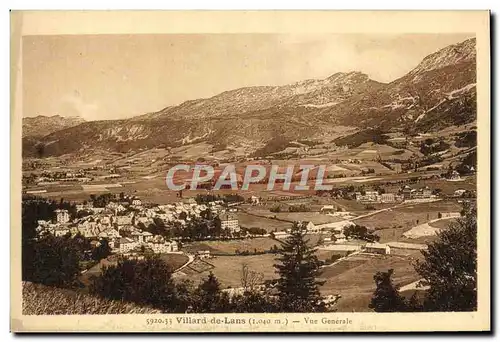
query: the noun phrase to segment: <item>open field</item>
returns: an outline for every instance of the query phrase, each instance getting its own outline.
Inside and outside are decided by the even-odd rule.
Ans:
[[[206,260],[206,262],[214,266],[211,270],[219,280],[223,288],[234,287],[241,287],[241,272],[243,264],[247,264],[252,271],[258,272],[263,274],[265,280],[272,279],[276,277],[274,265],[275,261],[275,255],[271,254],[260,254],[262,255],[239,256],[218,256]],[[200,273],[192,271],[188,268],[181,271],[186,275],[178,277],[181,279],[187,279],[191,280],[196,284],[204,280],[209,275],[209,270]]]
[[[307,222],[311,221],[315,224],[320,224],[336,222],[342,221],[342,218],[338,217],[331,216],[318,212],[311,211],[309,212],[290,212],[286,211],[287,206],[283,206],[283,212],[274,213],[263,207],[251,207],[246,211],[247,213],[259,216],[263,216],[271,219],[274,218],[285,221],[294,222],[303,221]]]
[[[279,246],[279,242],[267,237],[263,237],[261,238],[256,238],[236,240],[220,241],[213,241],[195,242],[185,245],[182,249],[193,253],[202,250],[208,250],[212,253],[229,254],[235,254],[236,250],[254,252],[254,251],[261,252],[267,251],[275,245]]]
[[[354,220],[355,223],[366,226],[371,229],[404,228],[408,229],[421,223],[429,221],[438,218],[438,214],[441,212],[460,212],[463,207],[454,200],[444,200],[442,201],[427,203],[419,203],[401,206],[364,218]]]
[[[338,311],[369,311],[368,304],[375,287],[373,276],[378,271],[385,271],[391,268],[395,269],[394,280],[396,284],[406,285],[419,279],[411,264],[411,260],[419,257],[420,251],[409,251],[406,256],[390,255],[386,256],[365,254],[353,255],[335,265],[324,267],[321,277],[325,282],[321,289],[323,294],[340,294],[342,298],[338,305]],[[243,264],[249,265],[252,270],[263,274],[265,280],[276,278],[275,270],[273,266],[275,262],[275,255],[268,254],[248,256],[219,256],[206,261],[215,267],[211,270],[217,277],[221,283],[223,288],[241,286],[241,269]],[[183,270],[184,275],[179,279],[190,279],[196,284],[206,278],[209,272],[208,268],[206,271],[200,273]],[[322,252],[319,256],[321,260],[325,260],[333,255]]]
[[[326,282],[321,288],[322,293],[326,295],[339,293],[342,297],[338,305],[338,311],[369,311],[368,304],[375,288],[373,277],[376,272],[391,269],[395,269],[394,280],[396,284],[406,285],[419,279],[412,265],[412,261],[421,257],[420,250],[405,250],[401,253],[390,255],[354,254],[336,264],[324,267],[320,278]],[[241,269],[244,263],[252,270],[263,274],[263,280],[269,280],[277,277],[274,266],[276,255],[270,254],[261,255],[241,256],[217,256],[202,262],[202,263],[214,266],[200,269],[201,272],[191,270],[187,268],[182,271],[183,275],[178,278],[191,280],[196,284],[206,278],[210,271],[216,275],[224,288],[241,286]],[[346,256],[341,252],[322,250],[318,250],[316,254],[320,260],[330,259],[332,255]],[[227,244],[226,248],[230,249],[234,248]]]
[[[122,192],[137,195],[145,201],[161,204],[169,203],[178,200],[177,192],[169,190],[165,183],[165,176],[169,168],[168,164],[158,164],[159,159],[153,163],[158,167],[147,168],[147,172],[138,170],[134,171],[129,168],[120,171],[121,176],[112,181],[104,179],[83,183],[74,182],[68,183],[53,183],[45,185],[32,185],[23,187],[23,190],[47,191],[36,195],[54,199],[64,198],[71,201],[84,201],[93,191],[97,194],[105,192],[117,193]],[[440,175],[442,171],[404,173],[396,174],[392,172],[387,172],[375,175],[328,179],[324,182],[330,182],[336,187],[342,187],[352,185],[356,187],[363,185],[369,187],[375,185],[380,185],[388,192],[396,192],[402,184],[387,185],[386,182],[402,180],[423,176]],[[248,191],[235,191],[246,197],[253,195],[266,199],[270,197],[283,196],[295,197],[300,196],[309,196],[319,204],[325,204],[323,199],[314,196],[314,181],[308,181],[311,190],[305,191],[293,191],[298,182],[292,182],[291,191],[281,191],[281,184],[277,184],[273,191],[267,191],[267,184],[251,184]],[[458,182],[451,182],[444,179],[431,179],[419,181],[411,186],[416,187],[428,186],[434,189],[441,189],[445,195],[453,195],[454,191],[459,189],[476,190],[476,176],[469,176]],[[375,161],[366,161],[361,164],[332,164],[329,159],[320,158],[313,163],[318,164],[323,163],[335,169],[342,168],[347,169],[368,167],[373,168],[380,167],[387,169]],[[364,206],[348,200],[346,210],[351,211],[363,210]],[[205,190],[190,190],[185,192],[185,197],[193,197],[200,193],[205,193]],[[271,162],[285,165],[303,162],[296,160],[276,160]],[[248,162],[236,163],[236,168],[239,172]],[[68,171],[77,170],[76,164],[63,169]],[[235,192],[231,190],[219,190],[220,193]],[[37,173],[32,171],[26,171],[25,174]],[[108,166],[115,166],[113,162],[109,162]],[[156,159],[147,157],[150,161]],[[61,171],[59,168],[53,171]],[[271,166],[265,165],[266,169]]]
[[[191,274],[189,275],[205,273],[213,269],[214,267],[212,264],[206,261],[200,259],[196,259],[181,271],[184,274]]]
[[[323,249],[319,249],[317,250],[316,250],[315,254],[321,262],[322,261],[326,261],[332,258],[332,256],[338,256],[343,257],[347,256],[348,253],[344,251],[327,250]]]
[[[440,229],[444,229],[448,228],[450,224],[456,222],[457,220],[453,218],[448,218],[450,219],[445,219],[429,223],[430,226],[436,228]]]
[[[405,228],[389,228],[385,229],[377,230],[375,234],[381,237],[379,243],[384,243],[396,241],[401,242],[416,243],[420,243],[427,244],[436,240],[437,237],[435,235],[429,236],[421,236],[423,237],[409,239],[409,238],[403,236],[403,234],[412,229],[404,227]]]
[[[189,259],[185,254],[175,253],[165,253],[160,255],[160,258],[169,266],[172,271],[174,271],[179,268],[186,263]]]
[[[383,243],[393,241],[400,241],[416,243],[428,243],[433,241],[437,238],[434,236],[424,236],[414,239],[409,239],[403,236],[403,234],[413,228],[431,220],[437,219],[440,212],[459,212],[462,208],[460,204],[453,200],[446,200],[432,203],[421,203],[402,206],[367,217],[353,220],[356,224],[364,225],[371,229],[375,229],[378,236],[380,236],[380,242]],[[432,224],[442,225],[438,221]],[[448,227],[445,223],[444,227]],[[449,221],[447,219],[442,221]]]
[[[291,223],[272,219],[253,215],[243,212],[238,212],[238,217],[239,223],[241,227],[250,228],[254,227],[259,228],[264,228],[267,232],[278,231],[284,231],[292,227],[294,225]]]
[[[428,186],[432,189],[441,189],[443,195],[452,196],[456,190],[462,189],[467,190],[477,190],[476,175],[472,176],[468,176],[461,181],[455,182],[444,179],[430,179],[420,180],[410,185],[414,188],[418,188]],[[397,184],[391,185],[386,185],[383,183],[389,180],[403,179],[407,179],[416,175],[414,174],[407,174],[405,178],[400,176],[406,174],[401,174],[390,177],[391,179],[386,178],[380,182],[383,188],[388,192],[395,192],[399,189],[401,185]],[[427,176],[433,173],[429,172],[425,173],[417,173],[421,176]]]
[[[340,294],[341,298],[337,305],[337,311],[371,311],[368,307],[371,297],[375,288],[373,277],[376,272],[390,269],[394,269],[394,273],[393,280],[395,284],[401,284],[406,285],[419,279],[418,275],[411,264],[411,259],[419,258],[419,252],[416,252],[407,257],[388,255],[371,255],[365,254],[351,255],[345,260],[340,261],[332,266],[325,267],[321,278],[327,280],[321,289],[324,294]]]

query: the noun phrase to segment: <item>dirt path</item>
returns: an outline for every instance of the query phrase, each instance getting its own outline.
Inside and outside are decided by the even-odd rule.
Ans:
[[[434,219],[422,224],[416,226],[412,228],[403,234],[403,236],[407,238],[414,239],[421,237],[427,236],[431,236],[435,235],[441,231],[441,230],[442,229],[433,227],[429,224],[442,220],[450,219],[448,218],[450,217],[444,217],[442,218]]]
[[[181,271],[186,267],[190,265],[194,260],[195,259],[194,255],[185,253],[188,258],[188,261],[183,265],[173,272],[174,274]]]
[[[422,279],[416,281],[406,285],[399,288],[399,292],[401,292],[409,290],[425,290],[429,289],[429,286],[423,286],[419,287],[417,286],[418,284]]]
[[[416,203],[410,202],[411,203],[403,202],[390,207],[373,211],[366,214],[361,215],[351,219],[352,221],[363,218],[367,217],[372,216],[385,211],[389,211],[393,209],[409,206],[411,206],[420,203]],[[435,201],[440,201],[443,199],[439,199]],[[430,203],[428,202],[421,202],[424,203]]]

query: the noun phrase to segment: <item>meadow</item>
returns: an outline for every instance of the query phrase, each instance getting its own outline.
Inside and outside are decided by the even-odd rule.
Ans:
[[[279,247],[279,242],[267,237],[255,238],[221,241],[207,241],[190,243],[183,246],[183,250],[188,252],[195,253],[196,251],[209,250],[213,254],[235,254],[237,250],[241,252],[243,251],[256,252],[264,252],[269,250],[277,244]]]
[[[28,282],[23,282],[22,287],[23,310],[23,315],[91,315],[120,314],[158,314],[162,311],[151,308],[139,306],[135,304],[118,301],[109,300],[87,294],[65,289],[61,289]]]
[[[420,258],[421,253],[418,251],[411,251],[408,256],[388,255],[378,255],[362,254],[352,255],[345,259],[330,266],[324,267],[321,277],[326,282],[321,288],[322,293],[327,294],[338,294],[342,297],[337,304],[337,311],[370,311],[368,306],[376,286],[373,277],[378,271],[386,271],[389,269],[394,269],[393,281],[397,285],[405,285],[414,282],[420,278],[412,265],[413,260]]]
[[[248,265],[252,271],[260,273],[263,275],[263,280],[268,280],[276,278],[275,268],[273,266],[275,262],[275,255],[271,254],[262,254],[258,255],[238,256],[217,256],[203,261],[215,267],[211,268],[206,267],[206,271],[201,272],[192,271],[188,268],[183,270],[179,273],[184,273],[184,276],[179,276],[179,278],[193,281],[196,285],[206,279],[209,273],[212,272],[217,278],[221,284],[222,288],[237,287],[241,287],[241,278],[243,265]]]

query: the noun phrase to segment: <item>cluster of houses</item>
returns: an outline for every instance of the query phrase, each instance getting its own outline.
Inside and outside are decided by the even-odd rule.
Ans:
[[[78,170],[80,171],[66,172],[58,172],[51,174],[45,174],[37,178],[34,182],[38,185],[45,185],[52,184],[56,182],[87,182],[91,180],[91,178],[87,176],[85,170]]]
[[[404,200],[417,199],[430,199],[435,197],[437,196],[433,195],[432,190],[427,186],[417,189],[412,188],[406,184],[401,191],[402,197],[403,195]]]
[[[139,198],[130,198],[126,197],[116,201],[111,201],[104,207],[94,207],[92,202],[76,205],[77,212],[87,212],[82,217],[71,220],[68,210],[62,209],[55,210],[55,222],[38,220],[37,234],[48,233],[58,236],[73,235],[80,234],[87,238],[98,241],[106,237],[114,253],[128,254],[141,249],[147,248],[156,253],[178,252],[178,242],[165,239],[162,235],[155,235],[138,227],[146,227],[159,219],[166,225],[176,225],[181,227],[185,226],[194,218],[200,217],[202,213],[208,210],[215,216],[219,217],[221,221],[221,228],[230,230],[232,232],[240,232],[240,227],[237,217],[231,211],[227,211],[222,201],[216,201],[205,204],[198,204],[192,199],[186,199],[181,202],[170,204],[154,206],[144,206]]]
[[[355,192],[355,197],[356,201],[360,202],[369,203],[393,203],[402,202],[408,200],[431,199],[437,197],[432,192],[432,190],[427,186],[416,189],[406,185],[397,193],[383,193],[381,194],[377,191]]]
[[[117,241],[115,241],[115,247],[118,246],[118,252],[125,255],[129,254],[133,254],[135,252],[140,252],[144,248],[148,248],[155,253],[174,253],[179,251],[178,244],[175,240],[170,241],[159,235],[154,235],[145,231],[137,230],[132,233],[132,238],[128,237],[119,237]]]
[[[64,236],[68,234],[75,235],[79,233],[85,237],[91,239],[95,245],[102,239],[107,239],[113,252],[125,255],[144,249],[149,249],[156,253],[171,253],[179,250],[177,241],[170,241],[161,236],[144,231],[129,224],[130,220],[117,219],[112,216],[103,216],[102,220],[91,217],[86,220],[76,220],[76,222],[70,222],[68,210],[56,210],[56,222],[52,223],[48,221],[39,220],[37,230],[38,234],[49,233],[55,236]],[[131,217],[125,216],[129,219]]]
[[[389,203],[402,202],[404,199],[402,195],[400,195],[392,193],[385,193],[381,194],[380,195],[378,191],[365,191],[364,193],[358,192],[355,193],[355,195],[356,201],[361,202],[368,202],[385,203]]]
[[[347,238],[344,232],[347,227],[354,226],[354,222],[346,220],[328,223],[316,225],[309,221],[305,227],[306,234],[323,234],[326,232],[331,232],[331,235],[323,238],[323,243],[321,249],[334,249],[338,251],[340,250],[353,252],[356,251],[374,254],[382,254],[384,255],[391,254],[391,250],[390,245],[376,242],[369,242],[362,245],[348,243]],[[287,229],[287,231],[273,233],[276,239],[283,239],[289,236],[291,231]]]
[[[346,242],[346,237],[344,233],[345,228],[356,225],[352,221],[346,220],[341,220],[343,221],[322,224],[320,225],[315,225],[311,222],[308,223],[306,227],[308,233],[316,234],[320,234],[326,231],[332,232],[332,235],[324,238],[324,243],[341,243]]]
[[[310,234],[323,234],[326,232],[331,232],[331,235],[323,239],[324,243],[342,243],[347,241],[343,231],[347,227],[355,225],[352,221],[347,220],[343,220],[338,222],[334,222],[316,225],[312,222],[308,222],[305,226],[305,233]],[[290,236],[291,230],[290,228],[284,231],[273,232],[274,238],[279,239],[284,239]]]

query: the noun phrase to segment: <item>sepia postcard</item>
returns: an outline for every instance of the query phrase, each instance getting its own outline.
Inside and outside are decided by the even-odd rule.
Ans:
[[[480,11],[12,11],[11,24],[11,332],[359,332],[490,331],[490,12]]]

